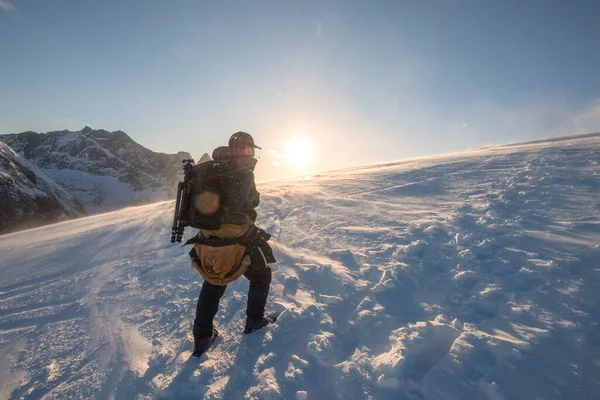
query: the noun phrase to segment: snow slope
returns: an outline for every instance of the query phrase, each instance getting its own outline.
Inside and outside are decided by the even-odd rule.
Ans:
[[[169,243],[172,201],[137,207],[0,237],[0,398],[280,399],[593,399],[600,393],[600,135],[563,140],[517,145],[345,170],[261,185],[260,225],[274,234],[273,245],[279,263],[273,265],[274,278],[268,307],[273,310],[288,308],[277,324],[248,336],[241,335],[248,283],[243,277],[227,288],[216,322],[223,334],[203,359],[190,358],[191,344],[189,336],[201,280],[188,265],[187,249]]]

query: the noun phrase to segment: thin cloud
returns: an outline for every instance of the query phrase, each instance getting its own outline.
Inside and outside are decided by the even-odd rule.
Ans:
[[[600,98],[598,98],[579,113],[573,117],[571,123],[569,127],[571,131],[570,133],[591,133],[600,132]]]
[[[470,110],[468,128],[474,128],[474,132],[498,139],[505,138],[516,141],[520,141],[547,137],[600,132],[600,98],[590,102],[584,107],[575,110],[564,99],[553,99],[520,103],[509,107],[492,104],[488,104]]]
[[[17,10],[15,6],[7,0],[0,0],[0,10],[8,12],[16,11]]]

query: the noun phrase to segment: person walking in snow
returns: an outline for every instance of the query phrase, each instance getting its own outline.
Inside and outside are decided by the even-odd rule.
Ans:
[[[190,253],[192,266],[205,279],[198,300],[193,328],[194,344],[193,355],[198,357],[206,351],[218,333],[213,323],[219,304],[228,284],[243,275],[250,281],[247,304],[244,334],[248,334],[269,324],[273,319],[265,316],[265,307],[270,288],[271,274],[269,263],[276,262],[268,242],[270,235],[254,225],[257,215],[255,209],[260,203],[260,195],[256,189],[253,172],[257,163],[254,152],[257,148],[251,135],[244,132],[237,132],[230,137],[228,145],[214,149],[212,160],[201,177],[202,186],[193,200],[195,207],[205,213],[218,216],[218,222],[213,229],[202,229],[192,241],[195,245]]]

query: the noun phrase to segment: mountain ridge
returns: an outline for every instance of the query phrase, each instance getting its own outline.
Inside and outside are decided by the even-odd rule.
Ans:
[[[125,206],[136,205],[171,199],[175,196],[177,184],[181,177],[180,161],[191,156],[188,152],[179,152],[175,154],[157,153],[139,144],[124,132],[119,130],[111,132],[103,129],[93,129],[87,126],[78,131],[65,130],[42,133],[31,131],[0,135],[0,140],[31,165],[37,168],[51,180],[68,192],[83,205],[85,212],[94,213],[114,210]],[[16,171],[13,167],[12,174]]]
[[[36,167],[20,156],[4,142],[0,141],[0,233],[4,233],[37,226],[85,215],[85,210],[82,204],[59,185],[48,177]]]

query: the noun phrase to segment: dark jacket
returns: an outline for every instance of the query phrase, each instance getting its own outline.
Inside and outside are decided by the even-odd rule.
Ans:
[[[213,160],[219,164],[217,177],[214,183],[219,189],[220,203],[219,218],[222,224],[244,225],[249,223],[253,225],[257,217],[255,209],[260,204],[260,195],[256,188],[253,171],[257,161],[253,158],[242,158],[233,157],[232,148],[223,146],[215,149],[213,153]],[[259,247],[266,259],[267,263],[276,262],[272,249],[267,242],[272,236],[258,227],[254,227],[246,243],[250,248]]]
[[[257,216],[255,209],[260,204],[260,194],[256,189],[253,171],[234,162],[228,162],[224,172],[227,181],[221,187],[221,219],[223,223],[242,224],[250,220],[254,222]]]

